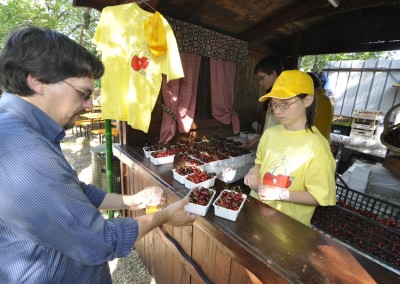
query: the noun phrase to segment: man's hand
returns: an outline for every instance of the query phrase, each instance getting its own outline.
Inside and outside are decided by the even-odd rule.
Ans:
[[[148,201],[148,198],[145,193],[146,189],[145,189],[133,195],[127,195],[123,196],[124,208],[130,210],[135,210],[144,209],[146,201]],[[166,198],[163,194],[160,205],[161,206],[166,203]]]
[[[139,226],[139,230],[138,239],[139,239],[155,228],[163,224],[167,224],[179,227],[182,226],[191,226],[196,219],[196,215],[188,213],[184,210],[184,206],[189,203],[189,198],[187,195],[186,197],[178,201],[171,204],[165,208],[153,214],[143,215],[135,218],[138,222]]]
[[[165,208],[155,214],[163,215],[162,218],[164,219],[163,223],[168,224],[175,226],[187,226],[192,225],[192,224],[196,219],[196,215],[189,213],[184,210],[185,205],[189,203],[189,197],[187,196],[181,200],[171,204]]]

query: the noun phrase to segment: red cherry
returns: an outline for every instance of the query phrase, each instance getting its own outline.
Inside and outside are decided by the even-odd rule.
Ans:
[[[136,54],[132,59],[131,64],[132,68],[136,71],[139,71],[140,69],[140,61],[138,56]]]
[[[276,178],[277,180],[277,186],[281,188],[288,188],[291,184],[290,176],[282,175],[279,174]]]
[[[276,186],[277,183],[276,176],[268,172],[264,175],[263,182],[264,185]]]
[[[146,69],[148,67],[149,63],[149,59],[146,57],[139,58],[136,54],[132,59],[131,64],[132,68],[136,71],[140,71],[142,69]]]

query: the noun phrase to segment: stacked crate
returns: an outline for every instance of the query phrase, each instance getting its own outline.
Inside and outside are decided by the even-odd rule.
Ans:
[[[353,117],[343,116],[334,116],[331,127],[331,133],[347,136],[349,136],[351,130],[352,118]]]
[[[362,109],[360,110],[355,110],[353,113],[353,119],[351,127],[350,137],[361,137],[367,139],[373,139],[375,134],[378,123],[381,118],[381,112],[374,110],[368,110]]]

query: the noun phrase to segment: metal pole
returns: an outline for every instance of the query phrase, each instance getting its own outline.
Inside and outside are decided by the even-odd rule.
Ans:
[[[112,193],[113,191],[114,193],[113,183],[113,179],[112,158],[112,139],[111,120],[109,119],[105,119],[105,128],[106,158],[106,172],[108,188],[108,192]],[[114,218],[114,211],[109,209],[108,214],[109,214],[109,218]]]

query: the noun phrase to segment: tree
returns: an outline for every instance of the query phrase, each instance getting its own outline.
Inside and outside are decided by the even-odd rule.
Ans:
[[[0,20],[2,24],[0,27],[0,48],[4,46],[5,39],[9,32],[16,27],[22,25],[34,25],[58,30],[67,35],[87,48],[95,54],[97,54],[94,46],[91,41],[101,13],[96,10],[89,8],[73,7],[70,0],[0,0],[1,4],[0,9]]]
[[[387,59],[391,58],[394,54],[394,52],[386,52],[372,52],[350,53],[344,53],[321,55],[312,55],[303,57],[301,63],[301,67],[304,71],[319,72],[326,66],[329,61],[355,60],[379,59]]]

